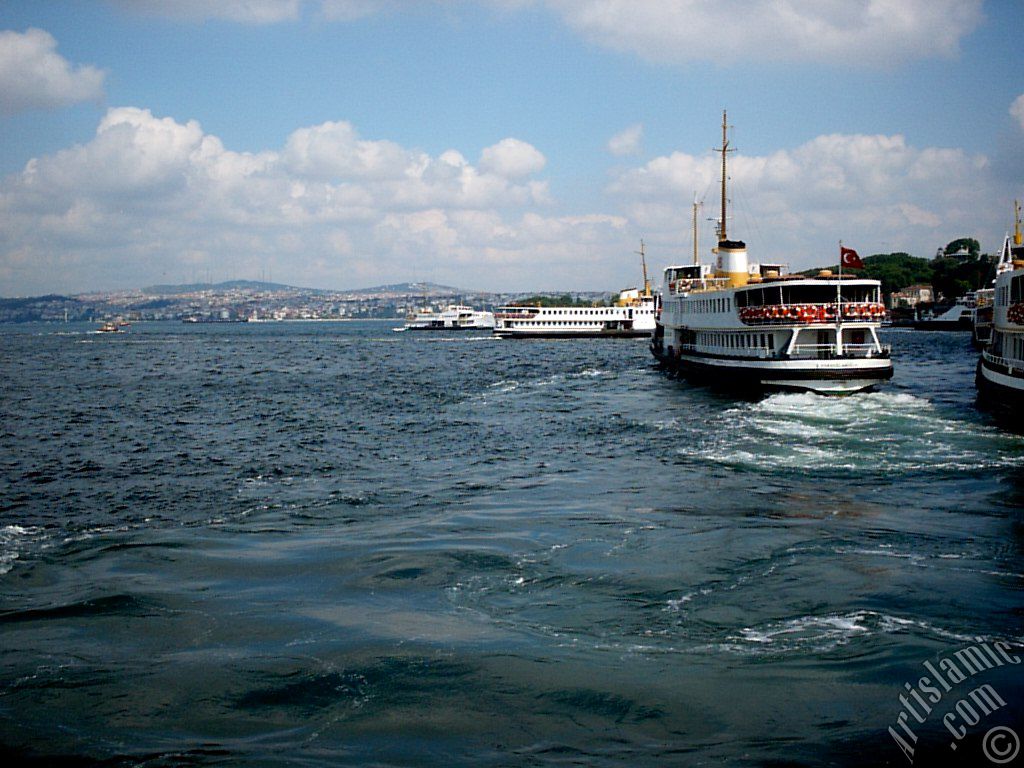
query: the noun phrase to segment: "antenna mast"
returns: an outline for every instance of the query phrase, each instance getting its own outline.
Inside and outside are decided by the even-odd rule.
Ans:
[[[650,284],[648,278],[646,266],[644,241],[641,237],[640,246],[640,250],[636,252],[641,256],[644,285],[644,297],[651,297]]]
[[[1014,203],[1015,213],[1014,244],[1018,246],[1022,245],[1021,218],[1021,205],[1019,201],[1015,200]]]
[[[715,148],[714,151],[721,153],[722,159],[721,186],[721,218],[719,223],[718,234],[719,242],[727,240],[727,191],[726,187],[727,177],[727,153],[735,151],[734,147],[730,149],[727,134],[728,127],[726,110],[723,110],[722,131],[723,136],[721,148]]]
[[[693,264],[695,265],[699,264],[698,247],[698,210],[701,204],[699,203],[695,194],[693,203],[692,218],[693,250]]]

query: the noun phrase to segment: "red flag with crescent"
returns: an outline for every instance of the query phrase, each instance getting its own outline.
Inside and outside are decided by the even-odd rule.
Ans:
[[[864,266],[862,261],[858,254],[855,250],[841,246],[841,262],[844,267],[855,269],[862,269]]]

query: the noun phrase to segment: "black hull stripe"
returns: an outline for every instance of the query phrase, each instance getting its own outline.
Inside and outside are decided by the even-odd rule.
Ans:
[[[989,368],[990,364],[979,360],[976,376],[976,384],[978,391],[978,405],[991,412],[999,423],[1016,431],[1024,431],[1024,381],[1021,388],[1009,387],[1003,384],[993,381],[985,376],[984,369]]]
[[[655,355],[665,366],[690,374],[701,376],[722,376],[754,382],[777,381],[822,381],[867,380],[885,381],[893,377],[893,367],[890,365],[883,368],[845,368],[841,370],[803,369],[777,369],[736,366],[727,367],[687,360],[669,360],[662,356]]]
[[[534,338],[542,338],[546,339],[561,338],[648,338],[652,335],[650,331],[620,331],[608,332],[604,331],[568,333],[560,332],[535,332],[523,333],[498,331],[495,335],[505,338],[525,339]]]

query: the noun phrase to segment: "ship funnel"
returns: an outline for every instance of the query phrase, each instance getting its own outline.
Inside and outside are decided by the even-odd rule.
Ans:
[[[717,251],[718,255],[717,272],[719,277],[728,278],[730,286],[735,287],[746,285],[750,277],[746,247],[745,243],[741,241],[723,240],[719,242]]]

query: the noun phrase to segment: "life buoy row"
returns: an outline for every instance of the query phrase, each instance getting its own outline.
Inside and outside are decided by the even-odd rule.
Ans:
[[[836,304],[817,305],[800,304],[798,305],[775,305],[744,307],[739,310],[739,317],[744,323],[752,324],[781,321],[811,323],[830,322],[836,320]],[[843,319],[856,320],[879,320],[886,314],[883,304],[871,303],[849,303],[843,305],[842,312]]]
[[[1007,311],[1007,321],[1017,325],[1024,325],[1024,304],[1018,303],[1010,306]]]
[[[671,293],[684,293],[692,288],[692,280],[681,279],[676,281],[669,281],[669,287]]]

